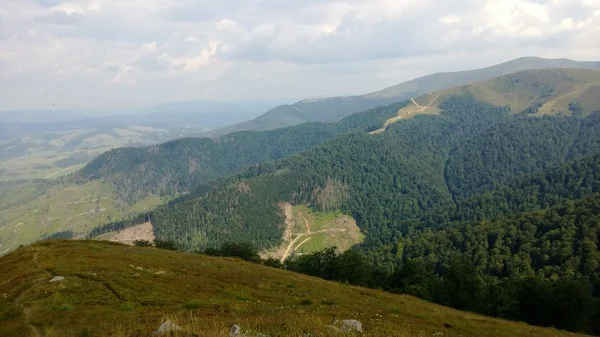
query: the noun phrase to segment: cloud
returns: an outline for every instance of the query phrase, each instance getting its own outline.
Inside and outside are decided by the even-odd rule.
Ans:
[[[75,12],[67,12],[61,10],[57,11],[54,11],[50,13],[44,15],[39,18],[40,23],[47,23],[55,25],[64,26],[69,26],[74,25],[84,19],[84,17],[82,14]]]
[[[170,100],[193,99],[295,98],[368,92],[431,72],[457,70],[489,65],[516,57],[532,55],[592,60],[600,53],[600,0],[292,0],[127,0],[0,0],[0,108],[39,107],[60,100],[73,106],[93,106],[101,98],[103,103],[113,105],[146,105]]]

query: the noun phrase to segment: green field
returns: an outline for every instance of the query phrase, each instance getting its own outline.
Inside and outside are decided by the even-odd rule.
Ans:
[[[108,184],[98,181],[94,181],[83,185],[64,187],[53,187],[40,192],[44,193],[39,197],[34,185],[24,185],[4,193],[1,199],[21,198],[22,201],[15,206],[0,209],[0,254],[3,254],[21,245],[30,243],[58,232],[72,231],[75,237],[83,235],[96,226],[121,219],[128,216],[151,209],[161,203],[160,198],[156,197],[149,198],[131,206],[119,203],[111,188]]]
[[[390,294],[380,291],[350,286],[228,258],[215,258],[200,255],[92,241],[48,241],[22,248],[0,259],[0,293],[4,294],[0,299],[0,336],[17,336],[149,336],[168,318],[184,329],[174,336],[228,336],[232,325],[237,324],[252,337],[260,333],[270,336],[341,336],[326,326],[337,320],[354,319],[361,321],[365,336],[576,336],[570,333],[485,317],[432,304],[410,296]],[[54,276],[64,276],[64,281],[49,283]]]

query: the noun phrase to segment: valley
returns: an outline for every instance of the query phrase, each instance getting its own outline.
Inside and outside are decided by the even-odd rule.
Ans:
[[[57,180],[6,181],[0,187],[5,193],[0,196],[0,252],[10,257],[29,247],[17,248],[41,239],[95,239],[91,242],[44,241],[31,247],[74,245],[92,245],[104,251],[127,249],[145,254],[171,254],[157,248],[213,255],[227,261],[233,257],[332,281],[410,295],[445,306],[495,317],[583,333],[600,332],[598,287],[600,282],[597,204],[600,187],[600,102],[596,99],[600,81],[600,70],[558,68],[526,70],[473,83],[412,95],[402,101],[355,113],[331,123],[313,122],[265,131],[242,131],[209,138],[183,138],[154,145],[111,149],[74,172]],[[116,288],[130,279],[96,281],[119,293],[118,298],[143,298],[133,290],[120,291]],[[155,248],[114,248],[135,244],[146,246],[153,240]],[[153,280],[167,270],[151,267]],[[148,313],[144,300],[131,306]],[[326,100],[308,100],[302,104],[320,104]],[[252,310],[246,306],[239,310],[245,314]],[[177,313],[172,319],[182,322]],[[132,278],[143,277],[137,271]]]
[[[82,238],[94,227],[152,209],[162,203],[159,197],[151,197],[143,200],[133,205],[128,205],[118,202],[112,189],[108,184],[99,181],[95,181],[83,185],[64,187],[59,186],[47,188],[42,196],[32,196],[24,198],[22,203],[17,206],[0,209],[0,218],[2,225],[0,229],[0,255],[5,254],[21,245],[29,244],[43,238],[58,236],[64,238]],[[16,189],[11,196],[17,197],[16,193],[31,193],[31,191]]]

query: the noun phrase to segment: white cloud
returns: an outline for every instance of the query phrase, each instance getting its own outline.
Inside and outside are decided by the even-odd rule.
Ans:
[[[130,0],[5,0],[0,2],[0,108],[42,107],[51,102],[63,100],[62,105],[93,106],[101,96],[103,103],[121,105],[145,105],[167,100],[304,97],[367,92],[432,72],[465,69],[487,65],[525,55],[593,59],[600,53],[600,0],[303,0],[293,1],[271,0]]]
[[[451,15],[447,15],[449,16],[444,16],[439,19],[438,21],[445,24],[452,24],[459,23],[461,22],[461,18],[457,16]]]

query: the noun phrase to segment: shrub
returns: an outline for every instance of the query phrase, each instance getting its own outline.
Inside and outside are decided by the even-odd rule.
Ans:
[[[147,240],[135,240],[134,243],[135,246],[142,247],[149,247],[153,246],[152,242],[151,242]]]

